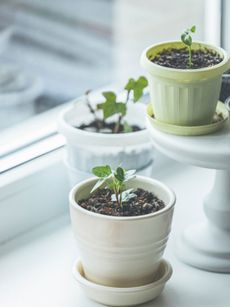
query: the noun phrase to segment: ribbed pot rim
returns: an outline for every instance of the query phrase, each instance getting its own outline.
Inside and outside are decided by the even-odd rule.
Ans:
[[[85,209],[78,205],[76,201],[75,200],[75,196],[78,191],[82,186],[90,184],[97,181],[99,179],[95,177],[93,177],[85,180],[80,183],[79,183],[72,188],[69,194],[69,201],[71,206],[75,209],[81,212],[86,215],[94,217],[98,219],[104,220],[123,221],[130,222],[138,220],[143,220],[155,218],[157,216],[161,215],[170,210],[174,207],[176,201],[176,197],[174,192],[171,189],[161,182],[157,180],[143,176],[137,175],[133,180],[133,181],[137,181],[149,183],[153,185],[160,186],[169,196],[169,203],[162,209],[156,212],[144,215],[138,216],[124,217],[112,216],[104,215],[92,212]]]

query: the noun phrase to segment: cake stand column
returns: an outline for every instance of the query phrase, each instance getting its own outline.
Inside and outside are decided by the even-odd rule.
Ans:
[[[202,269],[217,272],[230,272],[230,125],[228,121],[223,129],[211,135],[207,135],[196,137],[177,136],[164,133],[152,126],[148,119],[147,121],[147,128],[154,144],[157,149],[175,160],[182,162],[216,170],[214,183],[210,191],[203,201],[203,207],[206,217],[202,223],[193,225],[187,228],[180,237],[177,242],[177,246],[176,250],[179,258],[184,262]]]
[[[230,171],[216,170],[215,181],[214,179],[214,184],[210,192],[204,200],[204,210],[207,217],[210,222],[216,227],[225,230],[230,230]]]
[[[200,224],[187,228],[177,242],[177,254],[182,261],[205,270],[220,272],[230,272],[230,171],[216,170],[216,174],[213,186],[210,192],[205,198],[203,203],[207,220]]]

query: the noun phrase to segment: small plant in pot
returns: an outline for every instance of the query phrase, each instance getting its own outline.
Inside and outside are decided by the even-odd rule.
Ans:
[[[215,113],[220,91],[222,74],[230,67],[230,62],[229,55],[221,48],[200,42],[193,42],[192,36],[197,27],[193,26],[182,33],[180,41],[175,41],[160,43],[149,47],[142,53],[141,60],[141,65],[148,71],[151,101],[156,119],[173,125],[192,126],[211,124]]]
[[[73,230],[77,243],[86,278],[91,281],[98,284],[115,287],[132,287],[144,285],[153,282],[161,261],[170,231],[175,201],[175,195],[165,184],[153,179],[136,175],[134,170],[126,170],[120,166],[113,170],[110,166],[106,165],[93,168],[93,172],[98,178],[93,177],[76,185],[71,191],[69,197],[71,218]]]
[[[151,170],[153,158],[153,149],[148,136],[145,126],[145,105],[142,103],[138,103],[142,98],[144,89],[149,85],[145,77],[141,76],[136,79],[130,78],[124,87],[124,97],[120,98],[115,92],[107,91],[102,93],[103,98],[98,101],[91,99],[92,95],[89,90],[81,101],[75,101],[73,105],[60,113],[58,120],[59,131],[66,137],[67,151],[67,157],[66,162],[70,175],[73,175],[72,184],[78,183],[82,176],[77,178],[79,174],[89,178],[92,166],[97,165],[109,164],[113,166],[117,165],[122,161],[125,168],[136,168],[138,172],[142,170]]]
[[[94,120],[87,124],[83,124],[78,127],[79,129],[96,132],[109,133],[128,133],[141,130],[142,128],[136,125],[131,125],[124,119],[127,113],[128,103],[130,99],[131,94],[133,94],[133,102],[135,103],[139,101],[142,97],[144,88],[147,87],[148,83],[147,79],[143,76],[141,76],[136,80],[132,79],[134,78],[129,79],[127,84],[125,85],[124,89],[126,92],[126,97],[124,101],[120,101],[115,93],[111,91],[103,92],[102,94],[105,100],[103,103],[98,103],[95,108],[91,105],[90,101],[89,96],[90,91],[87,91],[85,95],[86,101],[89,111],[93,114]],[[97,115],[98,110],[103,110],[103,117]],[[106,121],[110,118],[115,115],[118,115],[111,121]]]

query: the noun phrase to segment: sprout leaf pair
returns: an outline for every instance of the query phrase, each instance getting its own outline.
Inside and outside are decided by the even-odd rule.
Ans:
[[[113,193],[111,197],[111,200],[115,202],[121,207],[122,207],[123,203],[128,201],[132,198],[136,196],[136,194],[132,193],[133,189],[125,189],[125,183],[126,183],[130,180],[135,177],[136,170],[130,170],[126,171],[125,169],[120,166],[115,170],[112,170],[110,166],[108,165],[104,165],[106,166],[98,166],[93,168],[92,170],[93,174],[99,178],[99,179],[92,189],[91,192],[92,193],[102,186],[109,188]]]

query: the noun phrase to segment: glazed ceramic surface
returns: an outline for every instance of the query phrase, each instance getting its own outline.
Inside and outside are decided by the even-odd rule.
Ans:
[[[156,119],[170,124],[190,126],[210,124],[212,120],[216,107],[220,92],[222,75],[230,66],[230,59],[224,49],[198,42],[193,43],[193,49],[202,49],[207,48],[216,51],[224,59],[220,63],[211,67],[196,69],[177,69],[165,67],[156,64],[151,61],[158,53],[165,49],[172,48],[185,48],[182,42],[175,41],[162,43],[151,46],[144,51],[141,58],[141,64],[148,72],[150,91],[151,102],[153,106]]]
[[[78,201],[88,197],[91,190],[97,180],[98,179],[92,178],[77,185],[71,190],[69,198],[71,219],[74,235],[76,239],[86,278],[89,280],[102,285],[123,287],[128,286],[139,286],[153,281],[153,278],[158,269],[169,236],[175,201],[175,195],[170,189],[161,182],[145,177],[138,176],[127,185],[127,188],[143,188],[154,193],[156,196],[164,201],[166,205],[162,210],[148,215],[133,217],[115,217],[98,214],[85,210],[78,205]]]
[[[216,122],[214,122],[210,124],[200,126],[180,126],[166,123],[155,119],[152,108],[152,104],[149,104],[147,108],[147,126],[151,125],[161,131],[166,133],[184,136],[194,136],[205,135],[213,133],[219,130],[224,127],[225,124],[229,117],[229,113],[225,106],[222,102],[218,102],[217,106],[216,113],[222,115],[222,119]]]
[[[165,284],[170,278],[172,274],[172,268],[170,264],[166,260],[161,260],[158,270],[153,282],[142,286],[136,287],[123,287],[125,288],[117,287],[111,287],[99,285],[90,281],[86,279],[83,267],[79,258],[74,265],[73,270],[73,274],[75,279],[79,284],[88,297],[95,301],[106,305],[117,306],[132,306],[146,302],[152,300],[161,294],[164,288]]]

